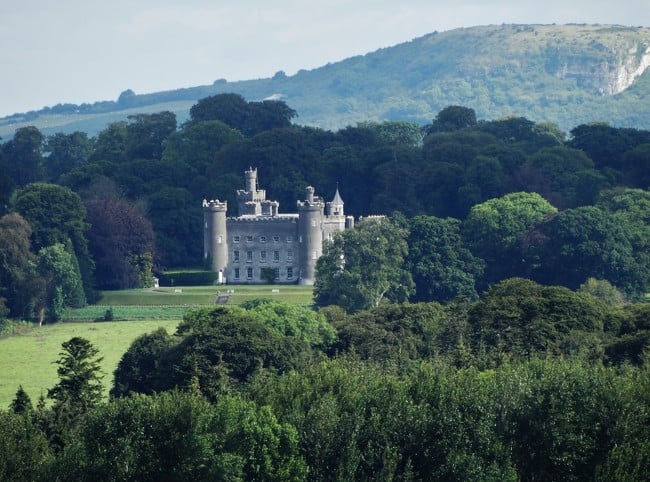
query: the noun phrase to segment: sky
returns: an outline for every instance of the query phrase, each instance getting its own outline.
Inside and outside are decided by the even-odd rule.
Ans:
[[[411,40],[435,31],[492,24],[539,24],[592,23],[650,27],[650,8],[645,0],[351,0],[0,0],[0,117],[63,103],[82,103],[117,99],[121,92],[130,89],[139,94],[210,84],[217,79],[232,81],[271,77],[280,70],[291,76],[301,69],[308,70]]]

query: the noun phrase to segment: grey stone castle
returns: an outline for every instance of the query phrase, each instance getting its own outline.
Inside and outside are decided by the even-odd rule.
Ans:
[[[332,239],[334,233],[354,226],[354,217],[344,215],[344,204],[337,189],[332,201],[327,203],[314,194],[314,187],[306,187],[305,200],[297,202],[297,213],[279,214],[279,202],[266,199],[266,190],[258,189],[257,170],[251,168],[245,172],[245,189],[237,190],[239,217],[227,217],[227,203],[217,200],[203,201],[204,221],[204,257],[211,260],[212,269],[218,272],[218,283],[246,284],[264,283],[272,271],[276,283],[288,284],[295,283],[310,285],[314,283],[316,262],[322,253],[324,240]]]

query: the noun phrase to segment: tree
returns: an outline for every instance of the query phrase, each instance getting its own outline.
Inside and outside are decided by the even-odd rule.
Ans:
[[[190,123],[195,124],[203,121],[212,120],[218,120],[223,122],[233,128],[241,131],[245,124],[248,113],[248,103],[241,95],[232,93],[219,94],[201,99],[190,108]]]
[[[433,301],[446,302],[460,296],[472,299],[476,298],[475,280],[482,275],[484,263],[481,259],[477,258],[463,245],[460,234],[460,221],[452,218],[443,219],[427,216],[418,216],[409,221],[409,231],[408,240],[409,252],[407,260],[416,287],[415,294],[412,298],[418,301]]]
[[[473,254],[486,262],[485,276],[481,287],[518,274],[522,268],[522,258],[520,252],[520,239],[529,231],[546,218],[558,211],[548,202],[538,194],[520,192],[508,194],[502,197],[491,199],[473,207],[464,222],[462,228],[463,239]]]
[[[37,480],[46,480],[49,476],[47,469],[52,458],[52,451],[44,434],[32,421],[30,416],[6,411],[0,411],[0,452],[2,456],[0,460],[0,480],[16,482],[29,482]]]
[[[87,137],[85,132],[76,131],[70,134],[58,133],[48,138],[45,147],[46,156],[45,163],[49,181],[53,182],[58,180],[60,176],[79,166],[85,164],[89,158],[93,148],[93,141]]]
[[[240,133],[223,122],[218,120],[207,120],[187,125],[182,129],[169,135],[166,141],[162,159],[169,162],[183,162],[195,168],[199,174],[204,175],[208,167],[215,162],[215,155],[220,149],[229,144],[244,139]]]
[[[315,301],[318,306],[336,304],[351,312],[379,306],[383,302],[398,302],[406,300],[414,288],[412,277],[403,265],[408,252],[406,233],[389,218],[371,219],[363,220],[355,229],[345,231],[335,236],[333,241],[325,245],[323,254],[317,262],[314,292]]]
[[[126,127],[127,138],[126,139],[126,154],[128,159],[134,159],[138,158],[147,159],[161,159],[164,147],[165,140],[175,131],[177,126],[176,117],[174,113],[167,111],[151,114],[136,114],[128,117],[129,121]]]
[[[446,107],[439,112],[436,117],[431,126],[427,128],[428,133],[435,132],[456,130],[464,128],[473,127],[477,126],[477,121],[475,112],[473,109],[461,106],[452,105]]]
[[[576,354],[583,352],[590,359],[602,357],[601,343],[598,335],[602,333],[607,313],[606,306],[590,295],[577,293],[560,286],[542,286],[530,280],[519,278],[512,278],[503,281],[492,287],[468,312],[468,319],[473,331],[473,345],[476,351],[484,349],[493,357],[505,356],[518,359],[539,355]]]
[[[168,388],[165,370],[165,357],[178,340],[171,337],[163,327],[157,330],[140,336],[133,341],[120,360],[114,373],[114,385],[110,392],[112,397],[118,397],[136,393],[151,394],[155,392],[160,392]]]
[[[592,206],[586,206],[561,212],[555,217],[540,225],[539,230],[546,241],[533,248],[540,260],[540,266],[532,272],[535,280],[548,284],[560,284],[575,290],[590,277],[608,281],[623,291],[633,299],[648,292],[650,284],[650,267],[646,264],[647,256],[643,253],[637,253],[634,247],[632,226],[621,217]]]
[[[66,307],[80,307],[85,305],[85,300],[79,267],[73,254],[71,247],[67,248],[62,244],[58,243],[51,246],[43,248],[39,251],[38,260],[38,271],[45,283],[45,298],[44,303],[46,312],[47,321],[58,321],[63,316]],[[39,323],[43,322],[44,316],[39,314]]]
[[[137,287],[147,287],[152,285],[151,261],[154,255],[154,232],[151,224],[136,207],[125,200],[112,197],[93,197],[85,202],[87,220],[91,226],[88,232],[89,249],[95,262],[95,277],[98,289],[127,289]],[[141,263],[147,256],[150,263]]]
[[[43,287],[36,273],[36,257],[30,249],[31,226],[19,213],[11,213],[0,218],[0,298],[4,298],[9,317],[30,319],[33,315],[36,303],[41,296]]]
[[[32,412],[33,406],[30,398],[21,385],[19,387],[14,398],[10,404],[10,408],[13,413],[20,414],[26,414]]]
[[[3,149],[10,174],[17,186],[24,186],[30,183],[35,182],[42,181],[46,175],[43,166],[42,150],[44,137],[38,129],[32,126],[17,129],[12,140],[3,145]]]
[[[107,161],[117,163],[125,161],[127,157],[127,150],[128,138],[127,123],[123,121],[111,123],[97,135],[93,152],[90,158],[90,162],[101,161]]]
[[[86,211],[80,197],[74,192],[68,188],[52,184],[42,183],[36,183],[29,185],[18,193],[14,203],[14,209],[24,217],[31,225],[33,248],[37,250],[59,243],[66,245],[70,240],[77,261],[82,278],[84,292],[87,301],[93,301],[95,297],[92,278],[93,262],[89,254],[86,233],[88,226],[85,219]]]
[[[96,406],[102,398],[101,367],[102,357],[97,357],[99,350],[87,339],[80,337],[74,337],[62,344],[62,350],[59,355],[57,372],[59,379],[58,383],[52,388],[48,390],[48,397],[54,401],[54,411],[63,411],[76,416],[84,413]]]

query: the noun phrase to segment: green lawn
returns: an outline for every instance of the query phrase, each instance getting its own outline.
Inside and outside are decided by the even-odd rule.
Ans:
[[[113,372],[122,356],[134,339],[141,334],[150,332],[162,327],[172,334],[175,330],[179,320],[160,320],[134,321],[127,322],[75,323],[66,322],[24,329],[18,334],[0,339],[0,365],[2,369],[0,376],[0,409],[7,409],[21,383],[35,405],[40,394],[47,395],[47,389],[52,387],[57,381],[57,366],[54,362],[59,358],[62,343],[76,336],[85,337],[97,347],[104,358],[102,365],[105,376],[103,380],[106,394],[112,385]]]
[[[245,301],[256,298],[269,298],[295,304],[310,305],[313,301],[313,287],[296,285],[229,285],[225,286],[164,287],[152,289],[109,291],[102,292],[103,296],[98,305],[104,306],[141,305],[213,305],[218,292],[225,293],[229,290],[235,291],[230,297],[229,304],[239,304]]]
[[[8,407],[19,385],[23,385],[35,405],[40,394],[44,394],[57,382],[56,365],[62,343],[75,336],[87,338],[97,347],[104,358],[102,365],[105,373],[104,383],[106,394],[112,385],[113,372],[121,357],[136,337],[164,326],[168,332],[173,332],[187,309],[194,306],[213,306],[218,291],[224,293],[228,290],[234,290],[227,304],[234,305],[256,298],[268,298],[295,304],[311,305],[313,288],[309,286],[287,285],[228,285],[218,286],[183,287],[113,291],[104,292],[100,303],[83,308],[69,310],[64,317],[65,322],[20,330],[17,334],[0,339],[0,409]],[[114,319],[121,321],[95,323],[90,321],[104,316],[108,308],[112,308]]]

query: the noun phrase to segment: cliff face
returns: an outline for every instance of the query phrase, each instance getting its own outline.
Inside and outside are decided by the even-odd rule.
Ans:
[[[552,73],[557,77],[564,80],[574,79],[579,86],[592,90],[600,95],[613,95],[622,92],[632,85],[636,79],[642,75],[650,66],[650,48],[643,43],[639,43],[621,51],[609,51],[604,60],[602,53],[598,56],[585,55],[580,57],[576,56],[567,59]]]

